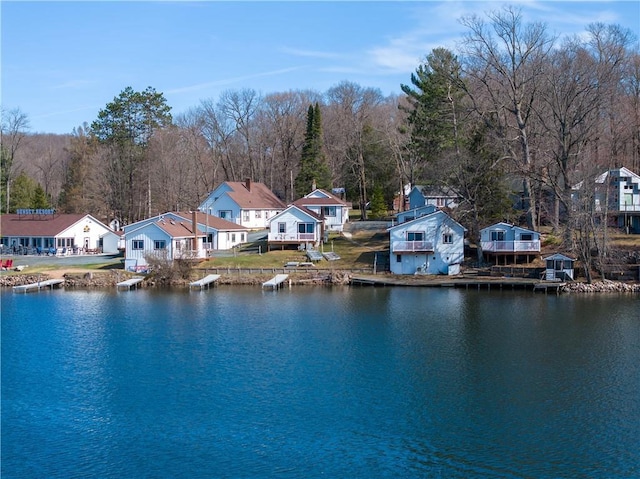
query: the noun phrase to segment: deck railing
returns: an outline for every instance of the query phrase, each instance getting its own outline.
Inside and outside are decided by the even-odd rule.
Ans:
[[[429,241],[396,241],[392,243],[391,251],[396,252],[429,252],[433,251],[433,243]]]
[[[535,240],[533,241],[491,241],[481,242],[482,250],[486,252],[504,252],[508,253],[511,252],[540,252],[540,240]]]
[[[312,242],[316,241],[316,237],[315,233],[301,233],[289,234],[281,233],[283,234],[278,234],[272,237],[269,237],[269,241],[276,242]]]

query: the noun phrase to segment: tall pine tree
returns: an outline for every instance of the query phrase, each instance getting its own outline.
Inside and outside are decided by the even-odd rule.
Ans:
[[[307,125],[300,163],[300,168],[295,180],[295,190],[298,198],[302,197],[312,191],[313,184],[318,188],[328,189],[331,185],[331,176],[325,159],[322,136],[321,114],[319,104],[316,102],[315,106],[310,105],[308,110],[307,119]]]

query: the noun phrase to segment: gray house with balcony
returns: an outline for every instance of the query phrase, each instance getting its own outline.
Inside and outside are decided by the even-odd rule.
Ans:
[[[527,263],[536,257],[540,252],[540,233],[524,228],[504,222],[499,222],[481,230],[481,247],[485,259],[489,260],[494,259],[498,264],[502,259],[505,265],[510,258],[515,264],[519,258],[524,258]]]

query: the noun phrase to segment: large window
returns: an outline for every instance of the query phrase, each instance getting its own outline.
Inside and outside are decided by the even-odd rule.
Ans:
[[[157,250],[162,250],[166,249],[166,241],[164,240],[155,240],[154,243],[154,249]]]
[[[501,230],[494,230],[496,231],[491,231],[491,241],[504,241],[505,239],[505,232]]]
[[[424,232],[407,232],[407,241],[424,241]]]
[[[322,209],[323,215],[327,217],[335,217],[336,215],[336,207],[334,206],[324,206]]]
[[[298,226],[298,232],[301,233],[313,233],[314,231],[314,223],[299,223]]]
[[[533,239],[533,234],[529,233],[523,233],[522,235],[521,233],[520,240],[523,241],[532,241]]]
[[[144,240],[132,240],[132,249],[135,250],[143,250],[144,248]]]

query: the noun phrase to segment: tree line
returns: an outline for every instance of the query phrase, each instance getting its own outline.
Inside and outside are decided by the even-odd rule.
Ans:
[[[287,203],[317,187],[344,188],[347,199],[357,206],[369,203],[390,205],[406,183],[453,190],[463,201],[455,214],[476,239],[480,228],[497,219],[520,222],[534,229],[550,224],[572,248],[600,248],[590,205],[589,190],[596,175],[607,169],[623,166],[640,173],[640,51],[632,33],[616,25],[589,24],[586,35],[561,38],[552,35],[544,23],[524,23],[519,8],[506,7],[485,15],[461,18],[467,32],[456,51],[439,48],[430,51],[395,95],[384,96],[381,91],[345,80],[323,92],[296,90],[263,95],[253,89],[227,90],[216,99],[205,99],[184,113],[173,116],[164,96],[151,87],[138,93],[128,86],[100,111],[97,118],[74,129],[70,135],[29,134],[28,116],[18,109],[2,113],[0,198],[3,214],[21,207],[53,207],[62,212],[86,212],[125,224],[168,210],[195,208],[222,180],[241,181],[247,178],[264,183]],[[571,187],[581,183],[582,207],[577,207]]]

